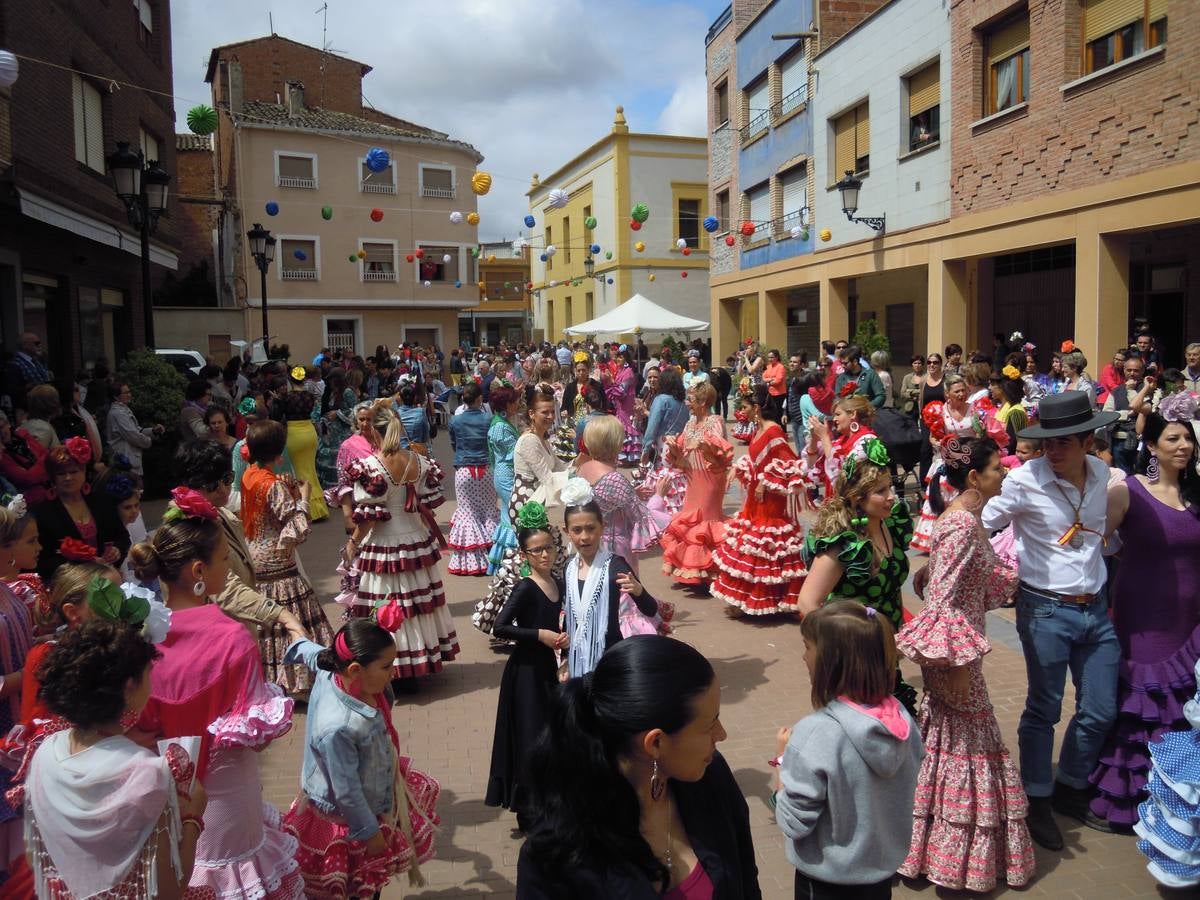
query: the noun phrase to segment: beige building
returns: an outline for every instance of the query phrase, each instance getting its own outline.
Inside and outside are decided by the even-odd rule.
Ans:
[[[216,147],[217,184],[231,197],[235,215],[233,269],[250,339],[262,336],[262,294],[260,274],[250,253],[246,232],[259,222],[276,240],[274,261],[267,272],[266,288],[271,344],[287,344],[294,359],[309,359],[323,346],[371,352],[378,343],[392,347],[404,340],[450,347],[458,340],[459,312],[479,302],[475,226],[469,223],[477,203],[469,182],[483,156],[470,145],[433,130],[362,107],[353,112],[317,105],[322,101],[350,107],[361,94],[361,77],[370,67],[274,36],[214,50],[208,73],[221,120]],[[330,81],[319,88],[310,68],[324,56]],[[388,166],[372,172],[366,156],[375,149],[388,153]],[[271,94],[282,79],[282,95]]]

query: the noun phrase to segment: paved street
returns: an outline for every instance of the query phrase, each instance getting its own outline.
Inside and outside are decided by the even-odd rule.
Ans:
[[[514,896],[518,841],[509,812],[483,806],[498,688],[505,657],[490,650],[487,639],[470,626],[470,613],[487,580],[444,576],[462,652],[440,675],[422,682],[419,695],[402,698],[394,717],[405,752],[441,781],[443,791],[439,809],[443,822],[435,859],[424,868],[429,884],[420,890],[394,885],[383,897],[457,898]],[[722,686],[722,719],[730,737],[721,746],[748,800],[764,898],[779,900],[792,897],[792,870],[785,859],[782,837],[765,802],[775,730],[810,712],[809,689],[795,620],[729,621],[713,599],[694,599],[672,590],[659,572],[656,555],[642,560],[642,574],[651,593],[676,601],[676,636],[695,645],[713,662]],[[1060,820],[1068,846],[1060,855],[1038,851],[1038,878],[1021,896],[1090,899],[1161,896],[1129,837],[1101,835],[1069,820]],[[1025,697],[1025,673],[1011,618],[1005,611],[990,616],[989,632],[994,648],[986,664],[989,687],[1008,746],[1015,752],[1017,720]],[[267,798],[285,809],[295,795],[300,769],[303,713],[297,713],[295,728],[260,757]],[[333,569],[343,536],[338,521],[317,525],[301,556],[320,596],[331,597],[338,588]],[[923,882],[898,886],[896,896],[956,896]],[[445,434],[434,442],[444,465],[449,461]],[[452,495],[437,516],[446,524],[454,506]],[[906,677],[919,686],[920,670],[906,665]],[[734,511],[741,499],[731,492],[725,509]],[[326,607],[336,625],[341,610]],[[995,896],[1017,896],[1016,892],[1000,889]]]

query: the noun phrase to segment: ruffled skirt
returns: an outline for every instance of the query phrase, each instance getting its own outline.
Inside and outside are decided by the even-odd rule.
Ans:
[[[1170,732],[1148,746],[1153,767],[1146,785],[1149,797],[1138,807],[1139,820],[1133,829],[1139,838],[1136,848],[1148,858],[1148,870],[1163,885],[1174,888],[1184,888],[1200,884],[1200,732],[1194,730],[1186,732]]]
[[[797,611],[799,594],[807,571],[801,554],[803,535],[801,528],[789,520],[778,518],[749,519],[740,514],[725,523],[724,542],[714,550],[713,563],[717,573],[710,590],[711,595],[718,598],[748,614],[757,615]]]
[[[456,469],[455,480],[457,507],[452,519],[448,543],[451,553],[447,568],[448,572],[455,575],[472,576],[486,575],[488,570],[488,555],[499,519],[497,494],[485,466],[462,466]]]
[[[332,646],[334,633],[321,605],[308,581],[293,568],[273,577],[258,577],[257,584],[259,592],[297,617],[312,640],[324,646]],[[315,676],[306,665],[284,665],[283,659],[287,649],[295,639],[283,626],[278,624],[264,629],[260,645],[262,654],[265,679],[278,685],[290,694],[312,690]]]
[[[667,437],[657,440],[654,461],[638,467],[632,479],[635,491],[646,503],[648,508],[674,516],[683,508],[689,480],[684,472],[667,464],[665,446]]]
[[[913,535],[910,545],[910,549],[928,555],[932,548],[932,532],[938,516],[933,510],[928,495],[929,486],[934,476],[932,474],[926,477],[926,495],[922,505],[919,520],[915,523]],[[946,477],[941,477],[939,484],[942,500],[946,506],[958,496],[958,491],[952,487]],[[940,463],[935,459],[934,468],[930,471],[936,472]]]
[[[498,517],[487,556],[488,564],[486,574],[492,575],[496,574],[506,555],[517,547],[517,537],[513,524],[516,520],[517,511],[533,494],[534,489],[523,480],[514,475],[510,486],[503,477],[504,473],[497,473],[494,477],[494,484],[498,499]]]

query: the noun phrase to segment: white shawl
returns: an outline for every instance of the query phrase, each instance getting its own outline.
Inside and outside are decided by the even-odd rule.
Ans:
[[[565,572],[566,610],[566,630],[570,637],[568,668],[570,677],[579,677],[594,670],[605,650],[609,615],[609,591],[608,576],[612,553],[601,548],[593,560],[581,594],[579,586],[578,572],[580,557],[576,555],[569,561]]]

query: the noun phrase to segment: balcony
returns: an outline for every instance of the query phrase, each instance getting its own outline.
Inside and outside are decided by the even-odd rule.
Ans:
[[[281,280],[296,281],[314,281],[318,280],[316,269],[309,269],[281,268]]]
[[[365,282],[396,282],[397,276],[396,272],[386,271],[364,271],[362,274],[362,280]]]
[[[790,93],[772,108],[772,118],[777,120],[786,116],[803,105],[807,99],[807,86],[803,85]]]
[[[451,188],[430,187],[422,184],[421,191],[421,196],[429,198],[450,199],[455,199],[455,190]]]
[[[277,186],[282,187],[311,189],[317,189],[316,179],[311,177],[279,176],[277,179]]]
[[[744,145],[769,128],[770,110],[764,110],[754,117],[744,126],[739,131],[739,135],[740,143]]]
[[[396,189],[395,185],[389,182],[360,181],[360,191],[364,193],[385,194],[396,194]]]

